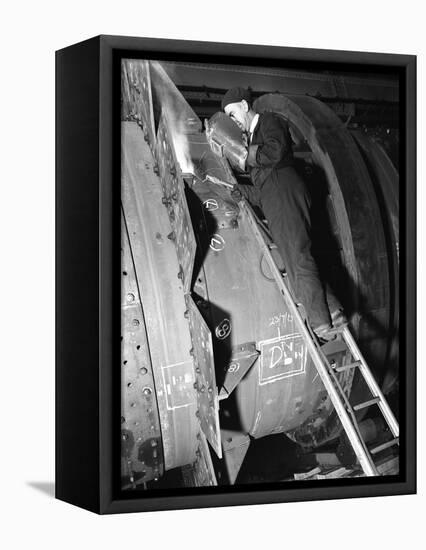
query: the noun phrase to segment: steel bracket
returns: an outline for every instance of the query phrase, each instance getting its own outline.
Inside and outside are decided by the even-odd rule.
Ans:
[[[233,347],[232,355],[229,365],[225,368],[226,373],[224,382],[219,394],[219,400],[226,399],[232,392],[252,366],[260,354],[260,353],[256,348],[255,342],[247,342]]]

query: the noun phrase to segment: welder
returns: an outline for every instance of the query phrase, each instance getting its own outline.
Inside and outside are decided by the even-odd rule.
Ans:
[[[286,271],[297,300],[303,304],[311,326],[318,337],[325,340],[331,337],[332,329],[347,322],[341,305],[330,289],[326,291],[320,279],[318,268],[311,252],[311,218],[310,214],[311,200],[306,185],[295,169],[291,135],[286,120],[281,116],[273,112],[257,113],[253,110],[250,91],[241,87],[236,87],[227,91],[222,100],[222,109],[238,126],[243,133],[247,147],[242,163],[249,174],[253,185],[238,184],[233,193],[237,199],[240,192],[253,206],[259,207],[265,215],[271,235],[285,264]]]

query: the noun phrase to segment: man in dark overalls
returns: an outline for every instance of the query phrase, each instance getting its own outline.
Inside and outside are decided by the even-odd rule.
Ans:
[[[331,291],[326,292],[320,280],[317,265],[311,254],[311,240],[310,197],[305,184],[295,170],[291,138],[287,122],[280,115],[270,112],[259,114],[252,109],[251,96],[248,90],[238,87],[229,90],[223,97],[222,108],[247,136],[248,148],[245,164],[254,186],[238,185],[240,191],[250,203],[261,208],[266,218],[271,235],[283,259],[288,276],[297,300],[303,304],[314,332],[321,338],[328,339],[328,333],[332,327],[339,326],[346,322],[341,305]]]

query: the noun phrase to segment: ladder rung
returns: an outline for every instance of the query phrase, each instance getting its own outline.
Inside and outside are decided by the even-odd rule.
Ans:
[[[361,365],[361,362],[359,361],[355,361],[355,362],[345,365],[338,367],[337,366],[334,370],[337,372],[341,372],[344,371],[357,367]]]
[[[346,343],[353,357],[361,361],[360,371],[372,395],[378,397],[380,401],[379,406],[381,412],[392,433],[395,438],[399,436],[399,425],[391,409],[379,387],[374,377],[360,351],[348,327],[344,327],[346,329],[342,332],[342,336]]]
[[[395,438],[380,445],[370,450],[371,455],[372,454],[376,454],[394,445],[399,444],[399,438]]]
[[[378,397],[376,397],[372,399],[354,406],[353,409],[356,411],[370,406],[374,404],[376,404],[380,402],[380,398]]]

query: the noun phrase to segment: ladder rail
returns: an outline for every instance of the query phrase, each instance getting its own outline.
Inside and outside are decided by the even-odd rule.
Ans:
[[[269,249],[261,234],[254,217],[245,200],[239,202],[241,207],[245,212],[257,239],[268,261],[271,270],[274,277],[290,311],[302,335],[320,377],[328,393],[356,455],[364,472],[368,476],[375,476],[379,475],[375,465],[369,453],[365,448],[365,444],[359,434],[343,403],[319,352],[293,300],[282,275],[272,257]]]
[[[358,432],[359,437],[362,439],[360,432],[359,432],[353,407],[351,405],[348,398],[345,393],[339,381],[333,368],[329,363],[325,355],[320,347],[316,344],[316,340],[312,329],[308,326],[308,331],[322,360],[323,363],[326,367],[329,376],[332,380],[346,406],[346,409],[354,424]]]
[[[329,376],[334,383],[337,389],[341,396],[341,398],[346,406],[346,410],[348,414],[352,421],[353,427],[357,434],[365,453],[370,457],[373,464],[375,466],[371,453],[368,448],[363,438],[358,425],[355,414],[355,408],[350,404],[348,396],[345,393],[336,375],[334,368],[329,363],[327,358],[320,347],[316,344],[316,340],[311,329],[308,324],[308,330],[312,337],[312,340],[316,346],[318,352],[322,359],[323,363],[326,367],[328,371]]]
[[[399,437],[399,425],[382,392],[379,387],[366,362],[353,337],[347,326],[342,332],[342,335],[354,359],[360,361],[359,369],[369,389],[373,396],[379,398],[378,405],[395,439]]]

